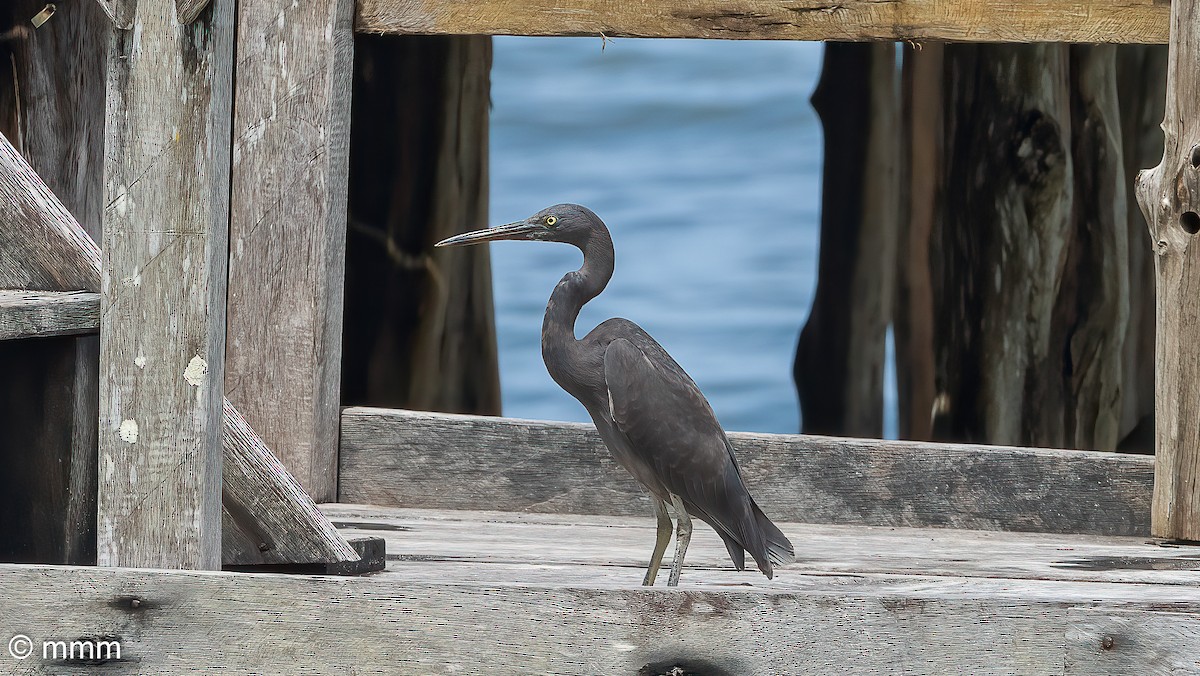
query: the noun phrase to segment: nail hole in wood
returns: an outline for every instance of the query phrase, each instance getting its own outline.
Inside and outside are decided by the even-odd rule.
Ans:
[[[1195,234],[1200,232],[1200,215],[1193,211],[1182,212],[1180,219],[1180,224],[1183,229],[1190,234]]]
[[[1192,148],[1190,159],[1191,166],[1194,168],[1200,168],[1200,144]]]

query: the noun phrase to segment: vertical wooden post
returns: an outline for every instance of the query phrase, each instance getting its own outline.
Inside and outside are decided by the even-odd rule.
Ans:
[[[1165,140],[1161,164],[1139,174],[1136,187],[1138,200],[1148,223],[1154,243],[1157,283],[1155,474],[1151,530],[1155,536],[1200,541],[1200,408],[1200,297],[1195,290],[1200,289],[1200,198],[1200,0],[1176,0],[1172,3],[1164,128]]]
[[[238,61],[231,206],[228,350],[225,393],[316,501],[336,501],[336,483],[345,254],[351,82],[353,69],[353,0],[315,0],[297,4],[289,0],[240,0],[238,4]]]
[[[930,269],[930,240],[941,204],[943,127],[942,91],[944,45],[930,41],[919,48],[905,47],[902,84],[902,100],[904,129],[901,133],[902,155],[900,170],[902,190],[897,251],[896,307],[893,312],[898,398],[899,437],[903,439],[928,440],[932,438],[931,417],[935,393],[933,290]]]
[[[98,533],[98,562],[105,565],[217,569],[221,564],[221,429],[225,328],[234,0],[213,0],[194,23],[180,24],[174,0],[137,0],[130,29],[113,29],[108,61],[102,287]]]
[[[433,243],[452,234],[488,226],[488,138],[491,38],[487,36],[358,36],[356,41],[355,96],[351,162],[350,229],[347,248],[345,355],[343,362],[343,400],[348,404],[396,407],[453,412],[499,414],[501,405],[489,251],[485,246],[433,250]]]
[[[825,129],[825,148],[819,276],[812,310],[800,336],[793,370],[800,399],[804,433],[877,437],[882,436],[883,386],[886,331],[891,318],[898,211],[898,181],[900,102],[894,43],[830,43],[826,44],[822,76],[812,100]]]

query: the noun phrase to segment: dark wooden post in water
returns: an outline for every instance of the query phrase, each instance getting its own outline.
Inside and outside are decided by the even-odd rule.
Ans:
[[[1172,3],[1165,114],[1162,126],[1165,136],[1163,159],[1157,167],[1142,172],[1137,178],[1137,196],[1150,227],[1156,255],[1157,290],[1155,482],[1151,530],[1156,536],[1200,541],[1200,391],[1200,298],[1195,291],[1200,287],[1200,204],[1200,1],[1176,0]]]
[[[100,458],[98,508],[98,560],[101,565],[219,569],[221,565],[221,437],[224,364],[234,7],[233,0],[213,0],[194,23],[181,23],[173,0],[139,0],[129,19],[138,30],[113,29],[108,61],[107,126],[105,136],[105,195],[100,373]]]
[[[799,393],[804,433],[874,437],[882,437],[883,383],[886,332],[891,316],[898,208],[899,119],[898,73],[894,43],[832,43],[826,43],[822,76],[812,100],[825,130],[820,257],[817,289],[811,312],[800,337],[793,371]]]
[[[358,36],[357,43],[350,191],[351,226],[348,234],[343,399],[347,403],[453,412],[499,414],[500,397],[488,247],[433,250],[432,243],[457,233],[487,227],[487,157],[491,38],[478,36]]]

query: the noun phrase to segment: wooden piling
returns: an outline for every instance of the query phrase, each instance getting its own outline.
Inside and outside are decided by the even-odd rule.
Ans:
[[[1176,0],[1172,2],[1165,113],[1162,128],[1166,139],[1161,163],[1139,174],[1136,188],[1138,201],[1148,222],[1154,243],[1157,288],[1155,482],[1152,510],[1152,532],[1157,536],[1200,541],[1200,412],[1200,300],[1195,291],[1200,285],[1200,244],[1195,237],[1200,231],[1200,1]]]
[[[351,83],[353,66],[352,0],[319,0],[297,4],[275,0],[241,0],[238,4],[236,107],[234,114],[226,394],[316,501],[335,501],[345,256]]]
[[[131,30],[112,30],[108,62],[107,125],[105,137],[105,194],[100,372],[100,454],[98,508],[98,560],[101,565],[216,569],[221,566],[221,426],[224,361],[234,8],[233,0],[215,0],[192,24],[179,24],[173,0],[138,0]]]

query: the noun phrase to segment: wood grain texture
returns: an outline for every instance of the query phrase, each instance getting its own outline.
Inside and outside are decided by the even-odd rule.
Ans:
[[[224,359],[233,48],[233,1],[216,0],[195,23],[185,26],[176,23],[174,0],[139,0],[132,31],[113,30],[109,54],[105,164],[104,246],[100,366],[100,478],[98,504],[98,562],[107,566],[219,568],[221,564],[221,426]]]
[[[297,481],[254,433],[239,412],[226,399],[223,409],[224,480],[223,485],[225,511],[222,524],[223,564],[230,565],[277,563],[333,563],[359,560],[358,554],[323,515]]]
[[[69,275],[47,275],[47,281],[70,283],[63,289],[48,283],[44,287],[63,291],[84,288],[99,292],[98,254],[92,242],[99,237],[102,211],[105,47],[110,26],[95,2],[60,3],[52,20],[33,31],[29,20],[46,6],[45,0],[14,0],[0,8],[0,29],[8,36],[23,36],[0,42],[0,110],[0,128],[41,180],[28,179],[25,184],[37,192],[23,195],[31,205],[61,203],[64,210],[85,226],[81,230],[52,214],[33,209],[23,210],[26,221],[4,220],[6,232],[27,234],[15,257],[24,257],[23,245],[47,246],[42,234],[50,236],[53,248],[84,244],[92,248],[98,264],[67,258],[47,264],[70,267]],[[4,560],[88,565],[95,562],[98,400],[98,335],[76,338],[12,342],[0,347],[6,402],[0,410],[0,491],[5,497],[0,513],[8,514],[0,541],[0,555]]]
[[[1200,230],[1200,27],[1200,1],[1178,0],[1172,3],[1171,28],[1167,72],[1165,118],[1162,124],[1165,140],[1162,160],[1156,167],[1139,173],[1136,186],[1137,198],[1155,239],[1157,298],[1155,454],[1156,458],[1152,529],[1156,535],[1200,541],[1200,424],[1200,359],[1195,358],[1200,340],[1200,299],[1193,291],[1200,282],[1200,244],[1195,237]]]
[[[99,250],[60,201],[54,195],[7,137],[0,136],[0,221],[7,225],[0,229],[0,288],[53,291],[72,290],[100,291],[100,268],[79,264],[79,252],[83,251],[88,259],[99,261]]]
[[[904,439],[927,440],[932,439],[931,418],[935,393],[933,298],[930,258],[930,239],[942,200],[942,156],[944,139],[942,93],[944,44],[928,43],[918,49],[906,44],[902,72],[902,121],[900,175],[900,214],[898,225],[896,294],[892,322],[895,345],[899,436]]]
[[[1104,612],[1094,612],[1073,608],[1068,614],[1068,650],[1066,668],[1069,673],[1090,674],[1184,674],[1200,672],[1200,656],[1193,650],[1178,650],[1180,646],[1200,644],[1200,617],[1184,612],[1160,612],[1149,615],[1135,611],[1111,610]]]
[[[457,0],[358,0],[357,31],[379,33],[486,35],[559,35],[747,39],[783,39],[849,41],[872,40],[933,40],[987,42],[1069,42],[1164,43],[1167,38],[1168,5],[1152,0],[1034,0],[1012,3],[997,3],[984,0],[855,0],[832,3],[825,0],[737,0],[733,2],[661,0],[651,3],[614,3],[603,0],[486,0],[480,3]]]
[[[1122,379],[1121,450],[1149,454],[1154,452],[1154,397],[1155,301],[1154,242],[1132,189],[1132,180],[1142,168],[1151,166],[1163,156],[1163,135],[1160,126],[1164,115],[1167,53],[1167,46],[1128,45],[1117,48],[1117,81],[1127,193],[1127,215],[1130,293],[1130,310],[1123,357],[1124,371]]]
[[[1127,537],[810,524],[779,522],[780,529],[796,544],[797,562],[781,567],[777,578],[769,581],[754,571],[735,572],[720,537],[706,525],[696,525],[682,580],[687,585],[720,584],[737,580],[742,586],[766,589],[789,588],[805,575],[904,575],[975,578],[1002,578],[1017,581],[1049,580],[1100,583],[1179,585],[1193,589],[1200,588],[1200,560],[1191,555],[1189,547],[1167,546],[1138,537]],[[461,582],[487,582],[487,577],[474,578],[492,566],[524,566],[546,580],[573,566],[604,566],[613,570],[602,579],[638,583],[655,539],[654,517],[389,508],[372,505],[326,504],[319,507],[348,538],[372,536],[386,540],[390,571],[433,581],[438,565],[426,571],[415,563],[472,565],[457,580]]]
[[[588,674],[664,673],[678,664],[704,665],[702,673],[755,674],[828,673],[853,665],[854,673],[1091,674],[1084,667],[1064,669],[1067,659],[1103,640],[1094,631],[1116,612],[1150,627],[1200,610],[1200,588],[1186,586],[875,573],[789,573],[786,567],[774,581],[748,581],[749,573],[712,573],[703,584],[684,576],[679,589],[639,588],[640,574],[600,563],[544,565],[409,560],[392,562],[389,571],[365,578],[0,565],[0,616],[22,618],[17,628],[39,644],[42,640],[101,635],[120,638],[122,657],[104,664],[105,673],[224,672],[266,674],[294,674],[299,664],[312,673],[353,673],[363,670],[364,655],[391,673]],[[1130,659],[1194,655],[1200,646],[1189,632],[1174,630],[1130,646]],[[36,656],[17,664],[15,673],[60,673],[63,667]]]
[[[732,433],[731,438],[748,485],[765,512],[774,519],[805,522],[1126,535],[1147,534],[1153,460],[1144,457],[1088,452],[828,438],[811,436]],[[632,479],[614,463],[591,425],[435,414],[367,408],[346,408],[342,416],[340,501],[394,506],[633,515],[651,514],[649,501]]]
[[[1127,194],[1116,77],[1116,45],[1071,45],[1070,52],[1071,153],[1074,180],[1071,231],[1067,239],[1064,277],[1059,286],[1050,345],[1062,345],[1067,363],[1062,374],[1064,398],[1064,446],[1113,451],[1120,440],[1124,367],[1123,360],[1130,309],[1129,244]]]
[[[353,67],[352,0],[326,0],[298,3],[287,0],[243,0],[238,3],[237,53],[238,57],[231,202],[226,396],[237,405],[255,430],[314,498],[323,501],[336,499],[336,464],[345,262],[351,79]]]
[[[40,292],[0,290],[0,340],[93,333],[99,332],[99,294],[88,292]]]
[[[1067,246],[1072,235],[1073,179],[1068,45],[1039,45],[954,45],[945,47],[944,103],[945,107],[944,204],[933,233],[934,339],[938,409],[932,435],[939,441],[1070,448],[1063,376],[1070,368],[1060,327],[1059,290],[1064,281]]]
[[[877,438],[883,436],[883,389],[886,335],[892,316],[900,192],[898,183],[900,102],[894,43],[826,43],[821,76],[811,101],[821,120],[824,141],[818,281],[812,307],[799,338],[793,368],[804,433]]]

